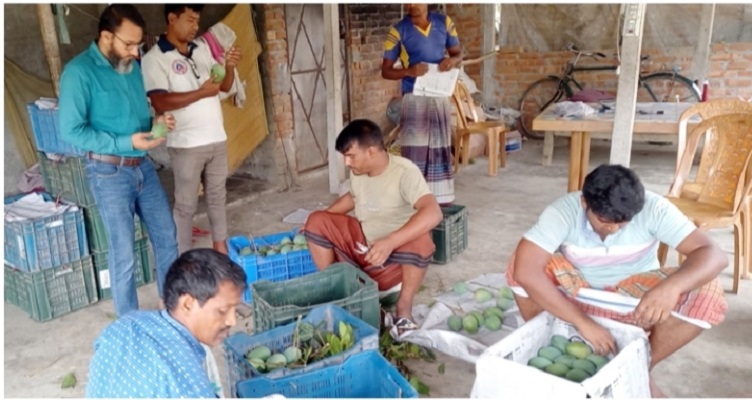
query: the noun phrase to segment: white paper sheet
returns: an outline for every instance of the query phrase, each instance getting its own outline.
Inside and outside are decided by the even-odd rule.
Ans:
[[[457,80],[459,76],[460,70],[456,68],[443,72],[438,71],[438,64],[428,64],[428,72],[422,76],[417,78],[413,88],[413,94],[418,96],[441,97],[452,97]]]

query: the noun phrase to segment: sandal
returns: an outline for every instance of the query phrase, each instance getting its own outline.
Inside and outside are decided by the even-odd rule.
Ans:
[[[420,327],[411,319],[406,317],[399,317],[394,324],[394,327],[398,330],[398,334],[401,336],[404,332],[411,330],[415,330]]]

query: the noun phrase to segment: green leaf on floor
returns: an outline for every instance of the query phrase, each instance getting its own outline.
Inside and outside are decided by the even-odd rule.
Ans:
[[[442,363],[438,366],[438,373],[442,375],[445,373],[445,365],[446,364]]]
[[[429,388],[416,377],[414,377],[409,380],[409,382],[416,390],[419,394],[428,395],[430,395],[430,391]]]
[[[74,373],[72,372],[64,376],[61,383],[61,387],[62,389],[66,389],[75,387],[77,380]]]

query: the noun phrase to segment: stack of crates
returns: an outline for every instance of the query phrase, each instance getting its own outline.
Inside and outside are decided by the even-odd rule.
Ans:
[[[110,281],[108,261],[108,241],[107,232],[90,189],[83,159],[84,151],[68,144],[60,138],[57,119],[57,110],[41,109],[32,103],[27,106],[37,146],[40,169],[46,190],[53,195],[76,204],[83,210],[83,218],[96,277],[99,299],[111,299]],[[135,242],[134,246],[135,276],[137,287],[154,281],[154,261],[144,224],[135,215]]]
[[[98,301],[93,264],[89,251],[82,210],[69,203],[63,202],[56,206],[71,206],[68,210],[56,215],[31,217],[20,220],[9,219],[6,213],[4,224],[4,300],[22,309],[37,321],[45,321],[62,316]],[[6,207],[20,200],[25,194],[4,199]],[[50,203],[57,200],[45,192],[30,196],[42,196],[45,202]]]

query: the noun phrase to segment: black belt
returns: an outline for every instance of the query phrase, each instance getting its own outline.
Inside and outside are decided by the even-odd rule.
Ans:
[[[145,157],[128,157],[108,155],[97,154],[92,152],[86,152],[86,158],[89,159],[103,162],[120,166],[139,166]]]

